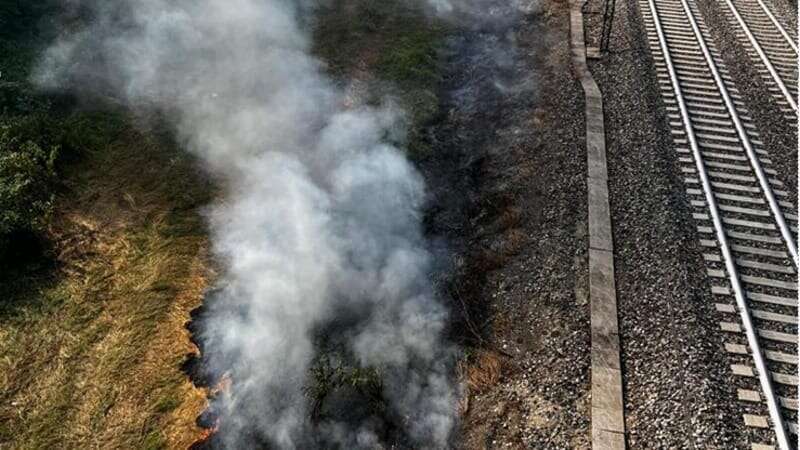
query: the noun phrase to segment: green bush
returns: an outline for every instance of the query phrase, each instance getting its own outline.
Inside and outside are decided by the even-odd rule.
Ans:
[[[435,83],[438,77],[438,71],[436,55],[439,35],[436,29],[419,29],[421,30],[408,31],[394,39],[389,47],[382,52],[377,68],[384,78],[397,82],[402,82],[420,85],[427,85]]]
[[[308,385],[304,387],[304,391],[311,401],[312,406],[311,411],[312,418],[316,420],[322,413],[326,399],[337,390],[348,387],[354,389],[368,408],[374,413],[381,414],[385,412],[385,405],[382,394],[384,387],[380,371],[373,366],[363,367],[356,364],[349,363],[344,360],[341,353],[327,349],[317,358],[309,371],[310,381]]]
[[[26,83],[37,57],[46,46],[56,38],[55,32],[57,28],[53,22],[60,8],[59,2],[52,0],[0,0],[0,73],[0,85],[7,82],[18,83]]]
[[[43,148],[31,140],[21,140],[11,136],[9,128],[0,128],[0,236],[4,237],[16,232],[33,232],[41,229],[51,211],[54,195],[54,166],[59,147],[54,146]]]
[[[60,117],[42,107],[36,112],[24,115],[9,116],[0,114],[0,267],[9,258],[13,259],[29,251],[24,248],[11,249],[22,242],[34,242],[41,236],[39,232],[44,228],[52,211],[56,189],[59,185],[59,175],[65,165],[80,158],[83,154],[103,151],[123,130],[123,115],[112,111],[79,112]]]

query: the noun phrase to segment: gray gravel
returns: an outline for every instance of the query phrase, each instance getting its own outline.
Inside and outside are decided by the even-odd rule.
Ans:
[[[627,423],[630,448],[749,448],[749,435],[743,424],[718,322],[720,318],[714,310],[701,252],[676,155],[673,149],[646,41],[646,36],[636,0],[618,0],[610,53],[604,60],[589,64],[604,94],[607,135],[610,195],[614,233]],[[591,25],[588,33],[596,35],[600,30]]]

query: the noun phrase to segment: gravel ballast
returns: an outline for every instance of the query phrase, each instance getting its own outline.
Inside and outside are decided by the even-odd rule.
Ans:
[[[748,448],[750,440],[742,420],[715,310],[695,227],[668,127],[637,2],[633,0],[619,0],[609,54],[589,66],[603,93],[605,106],[610,195],[615,249],[627,429],[629,448]],[[590,35],[599,36],[599,22],[594,15],[587,30]],[[601,2],[590,2],[590,9],[599,10]]]

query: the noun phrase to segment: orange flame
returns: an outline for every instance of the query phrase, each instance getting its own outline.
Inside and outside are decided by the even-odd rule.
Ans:
[[[201,433],[197,440],[189,448],[197,448],[208,442],[218,431],[220,426],[220,418],[216,417],[211,427],[202,429]],[[208,389],[207,397],[211,398],[221,393],[226,393],[230,391],[232,381],[229,374],[225,373],[221,378],[219,382],[214,386]]]
[[[232,381],[228,373],[225,373],[217,384],[209,390],[209,396],[213,397],[221,393],[225,393],[230,392]]]
[[[219,430],[220,421],[218,417],[210,428],[203,429],[200,435],[196,441],[189,447],[190,449],[197,448],[203,444],[207,443]]]

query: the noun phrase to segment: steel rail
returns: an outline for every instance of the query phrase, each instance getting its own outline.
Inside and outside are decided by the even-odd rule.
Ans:
[[[772,13],[766,5],[762,0],[756,0],[761,7],[770,19],[792,48],[796,54],[799,54],[797,45],[791,37],[786,31],[784,27],[780,24]]]
[[[751,44],[758,54],[770,74],[792,109],[797,113],[797,102],[789,91],[767,56],[744,20],[741,16],[731,0],[724,0],[737,20]]]
[[[699,46],[706,60],[707,65],[716,83],[731,119],[734,124],[738,136],[743,146],[763,192],[769,204],[771,211],[795,266],[798,266],[798,254],[794,239],[786,223],[782,212],[756,154],[729,95],[726,87],[720,76],[715,63],[706,45],[687,0],[680,0],[693,30]]]
[[[684,101],[680,85],[656,8],[654,0],[647,0],[653,14],[653,19],[659,42],[670,77],[671,82],[680,111],[686,133],[694,158],[697,170],[699,176],[728,274],[744,327],[747,339],[751,349],[761,385],[775,429],[777,440],[781,450],[791,450],[783,418],[780,412],[770,377],[758,340],[736,267],[722,222],[715,197],[706,171],[702,156],[692,125],[688,109]],[[687,14],[696,34],[698,29],[689,10]],[[687,9],[686,0],[681,0],[682,5]]]

